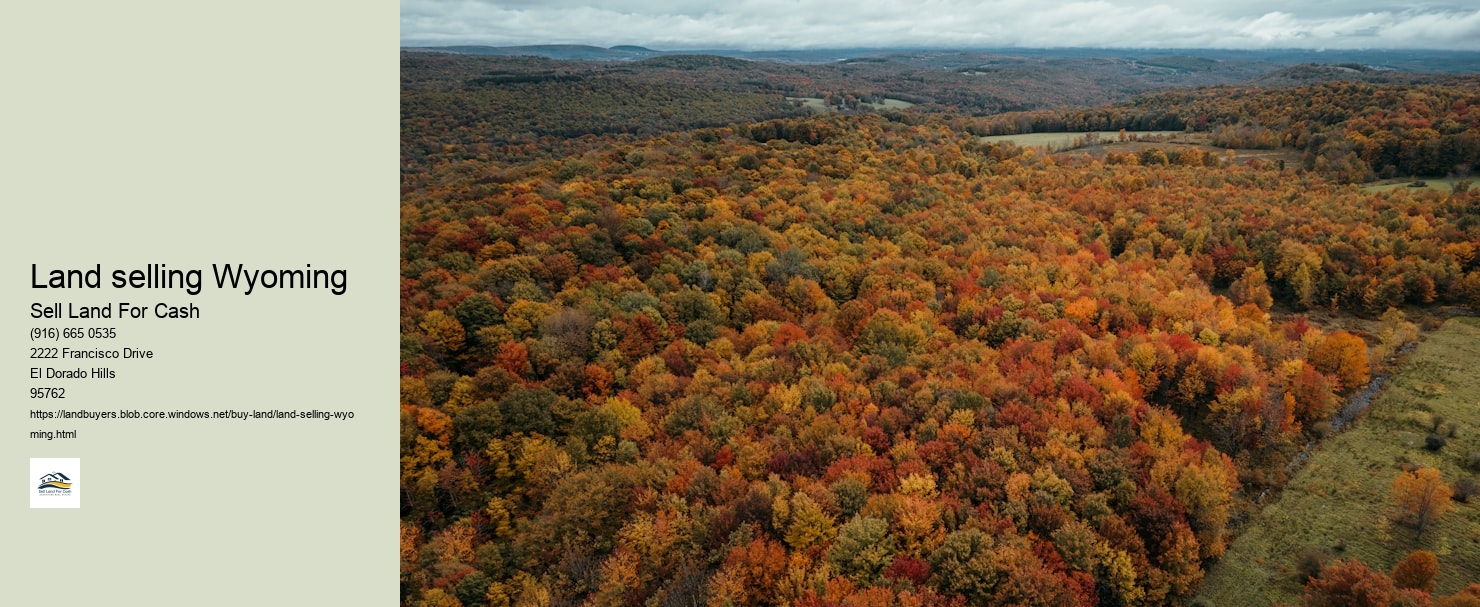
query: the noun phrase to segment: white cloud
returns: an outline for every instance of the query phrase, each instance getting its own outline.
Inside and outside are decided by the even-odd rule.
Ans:
[[[579,2],[572,0],[402,0],[401,39],[405,45],[638,44],[666,50],[729,48],[752,50],[823,48],[951,47],[964,48],[1015,47],[1224,48],[1406,48],[1480,50],[1480,10],[1470,5],[1435,3],[1413,4],[1319,0],[1298,3],[1272,0],[1237,2],[1198,0],[1173,3],[1151,0],[1086,0],[1063,2],[1040,0],[923,0],[912,2],[873,0],[734,0],[723,3],[696,0]]]

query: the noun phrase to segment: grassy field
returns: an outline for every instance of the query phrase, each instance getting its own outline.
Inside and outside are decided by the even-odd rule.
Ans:
[[[981,137],[980,141],[989,143],[996,142],[1011,142],[1021,147],[1043,147],[1050,146],[1054,149],[1062,149],[1072,145],[1075,141],[1086,137],[1089,133],[1078,132],[1074,133],[1037,133],[1010,135],[1002,135]],[[1134,135],[1138,137],[1181,135],[1184,131],[1128,131],[1127,136]],[[1106,143],[1118,141],[1119,131],[1100,131],[1096,133],[1101,141]]]
[[[1468,179],[1461,179],[1452,177],[1415,179],[1409,178],[1389,180],[1362,186],[1363,191],[1376,192],[1382,192],[1400,188],[1406,188],[1411,187],[1416,190],[1427,188],[1448,192],[1452,190],[1455,184],[1461,181],[1472,181]],[[1422,182],[1424,186],[1412,186],[1416,182]]]
[[[868,103],[864,104],[875,108],[876,109],[903,109],[911,107],[915,104],[907,101],[886,98],[883,102],[878,104],[872,103]]]
[[[800,101],[802,106],[810,110],[814,113],[824,113],[833,111],[833,108],[826,106],[823,98],[805,97],[787,97],[787,101]],[[901,100],[887,98],[881,103],[873,103],[865,102],[860,105],[877,110],[890,109],[905,109],[913,106],[913,103]]]
[[[1097,155],[1105,153],[1138,153],[1148,148],[1170,149],[1175,148],[1195,148],[1226,159],[1229,152],[1233,153],[1231,162],[1240,163],[1255,159],[1268,162],[1283,161],[1297,167],[1301,159],[1300,153],[1292,148],[1262,149],[1229,149],[1211,145],[1209,133],[1189,133],[1182,131],[1127,131],[1127,136],[1135,135],[1139,141],[1119,141],[1119,131],[1098,131],[1099,143],[1074,148]],[[1089,133],[1033,133],[1029,134],[991,136],[978,138],[983,142],[1012,142],[1022,147],[1050,147],[1055,151],[1066,150],[1082,140]]]
[[[1480,578],[1480,500],[1454,504],[1455,509],[1429,527],[1420,541],[1412,528],[1391,521],[1390,485],[1404,463],[1439,468],[1446,483],[1474,473],[1464,469],[1464,457],[1480,449],[1480,375],[1474,367],[1480,360],[1480,318],[1452,318],[1420,344],[1375,401],[1365,417],[1351,429],[1326,441],[1291,481],[1280,498],[1252,517],[1223,559],[1208,572],[1197,601],[1216,607],[1298,602],[1302,586],[1294,579],[1294,554],[1304,547],[1315,547],[1338,559],[1359,559],[1374,568],[1389,570],[1410,551],[1422,548],[1438,554],[1440,568],[1436,593],[1449,594]],[[1422,445],[1436,416],[1455,426],[1455,435],[1438,454],[1425,450]]]

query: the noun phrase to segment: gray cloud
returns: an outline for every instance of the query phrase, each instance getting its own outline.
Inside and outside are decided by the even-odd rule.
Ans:
[[[1108,47],[1131,48],[1359,48],[1480,50],[1480,11],[1473,4],[1263,0],[1244,2],[1197,0],[1172,3],[1152,0],[1084,0],[1065,2],[1038,0],[919,0],[912,2],[873,0],[734,0],[722,3],[695,0],[578,2],[573,0],[402,0],[401,38],[404,45],[637,44],[665,50],[732,48],[748,50],[867,47]]]

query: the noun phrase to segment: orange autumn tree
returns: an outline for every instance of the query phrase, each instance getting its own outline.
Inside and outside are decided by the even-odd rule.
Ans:
[[[1392,484],[1392,498],[1399,511],[1400,519],[1413,524],[1420,538],[1428,524],[1444,515],[1452,506],[1450,499],[1453,493],[1451,488],[1442,480],[1440,471],[1430,466],[1400,473]]]
[[[1370,374],[1366,343],[1358,336],[1342,331],[1335,331],[1328,335],[1316,345],[1309,354],[1309,360],[1317,369],[1336,378],[1341,392],[1352,391],[1366,384]]]
[[[1230,298],[1237,304],[1253,304],[1266,311],[1272,306],[1273,300],[1266,282],[1267,278],[1262,264],[1244,269],[1240,278],[1230,285]]]
[[[1429,593],[1433,592],[1435,580],[1439,570],[1438,558],[1435,554],[1426,550],[1416,550],[1411,553],[1395,566],[1391,574],[1395,587],[1402,589],[1414,589]]]

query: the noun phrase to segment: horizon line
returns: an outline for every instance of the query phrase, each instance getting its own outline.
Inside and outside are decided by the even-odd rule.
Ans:
[[[507,44],[484,42],[403,43],[400,48],[439,48],[462,47],[512,48],[573,46],[611,50],[623,47],[634,47],[656,52],[675,53],[706,51],[718,51],[752,53],[783,52],[876,51],[960,51],[1015,50],[1053,51],[1066,50],[1143,51],[1214,51],[1237,52],[1308,52],[1315,53],[1338,52],[1436,52],[1480,55],[1480,50],[1453,49],[1420,47],[1348,47],[1330,48],[1288,47],[1248,48],[1240,47],[1176,47],[1070,46],[849,46],[823,47],[787,47],[752,49],[737,47],[702,47],[661,49],[641,44],[621,44],[610,46],[602,46],[598,44],[567,42],[550,42]]]

